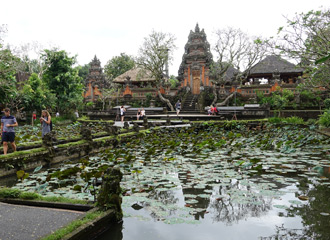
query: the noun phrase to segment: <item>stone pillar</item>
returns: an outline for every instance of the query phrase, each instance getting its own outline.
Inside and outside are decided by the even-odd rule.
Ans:
[[[118,221],[122,219],[123,215],[121,205],[122,201],[120,183],[122,179],[123,174],[121,172],[119,168],[113,167],[115,168],[109,168],[102,178],[102,183],[100,191],[97,200],[97,206],[101,209],[105,211],[111,209],[115,211],[116,220]]]
[[[148,120],[146,116],[143,118],[143,125],[145,128],[146,130],[148,127]]]

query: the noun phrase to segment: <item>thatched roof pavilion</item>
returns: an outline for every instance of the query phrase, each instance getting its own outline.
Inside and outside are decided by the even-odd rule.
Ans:
[[[120,75],[113,80],[114,83],[124,84],[128,82],[126,81],[130,81],[132,83],[148,82],[152,82],[156,80],[152,77],[151,78],[151,74],[145,70],[143,70],[140,68],[134,68]]]
[[[281,79],[285,81],[289,79],[294,79],[303,74],[303,69],[299,67],[294,64],[287,61],[278,56],[273,55],[269,55],[271,56],[268,56],[264,59],[251,68],[249,76],[249,78],[259,78],[272,79],[274,74],[279,74]]]

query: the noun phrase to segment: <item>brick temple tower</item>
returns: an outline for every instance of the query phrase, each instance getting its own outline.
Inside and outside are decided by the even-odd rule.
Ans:
[[[209,78],[210,70],[210,66],[213,60],[212,55],[210,51],[210,45],[207,40],[206,35],[203,28],[200,32],[200,30],[197,22],[194,33],[191,29],[189,36],[187,44],[185,46],[185,51],[183,55],[182,62],[179,69],[178,74],[179,80],[181,81],[182,87],[188,87],[194,95],[199,94],[201,87],[208,86],[212,86]]]
[[[90,63],[90,66],[89,73],[85,81],[85,86],[86,86],[84,95],[84,99],[87,101],[92,101],[94,102],[98,97],[102,95],[101,91],[103,90],[101,89],[108,87],[107,82],[103,73],[103,69],[101,68],[101,64],[99,59],[97,59],[96,54],[94,58]]]

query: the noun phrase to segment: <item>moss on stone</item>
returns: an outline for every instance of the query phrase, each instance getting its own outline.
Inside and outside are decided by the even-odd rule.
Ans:
[[[42,147],[41,148],[37,148],[26,150],[20,151],[16,151],[12,153],[8,153],[7,155],[0,155],[0,160],[5,159],[20,157],[20,156],[33,154],[40,153],[48,151],[46,148]]]
[[[89,142],[85,140],[81,140],[76,142],[71,142],[63,144],[57,145],[58,148],[66,148],[74,146],[81,145],[88,143]]]
[[[105,123],[114,124],[114,121],[112,120],[101,120],[103,119],[99,120],[92,120],[78,119],[79,122],[84,123],[82,122],[89,123],[97,123],[95,124],[101,123]]]

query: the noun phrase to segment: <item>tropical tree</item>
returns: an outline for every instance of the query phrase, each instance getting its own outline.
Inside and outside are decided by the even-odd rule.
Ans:
[[[23,101],[22,105],[23,105],[25,110],[31,112],[36,111],[39,113],[44,109],[54,107],[55,103],[55,97],[46,87],[36,73],[32,73],[28,80],[25,82],[21,90],[22,95],[23,97]]]
[[[33,73],[37,73],[39,78],[42,78],[42,75],[45,69],[44,65],[45,63],[41,57],[41,55],[43,52],[44,47],[39,43],[35,41],[30,43],[25,43],[18,46],[12,46],[8,45],[8,47],[16,57],[18,57],[20,60],[16,67],[17,72],[23,72],[31,74]],[[35,58],[31,58],[32,55]]]
[[[178,86],[179,82],[179,80],[173,75],[171,75],[169,79],[170,85],[171,83],[171,88],[176,88]]]
[[[108,102],[108,106],[112,105],[111,104],[111,100],[115,92],[118,91],[116,88],[105,88],[103,89],[102,90],[102,95],[99,96],[99,99],[102,103],[102,110],[105,110],[105,107]]]
[[[273,48],[274,52],[278,53],[295,60],[299,63],[300,67],[304,68],[308,74],[304,82],[305,87],[324,87],[330,90],[330,13],[330,9],[324,9],[320,10],[312,10],[306,13],[296,13],[294,17],[290,18],[286,18],[287,25],[279,28],[277,36],[269,41],[270,44]]]
[[[76,56],[70,58],[65,51],[51,50],[45,50],[45,52],[42,56],[44,60],[47,67],[45,71],[43,76],[43,80],[50,91],[56,96],[56,106],[59,111],[65,113],[70,113],[75,109],[82,104],[83,96],[82,98],[83,89],[82,78],[78,74],[78,70],[73,68],[73,66],[76,62]]]
[[[89,73],[90,65],[91,64],[86,64],[82,66],[80,65],[75,68],[78,70],[78,75],[83,79],[81,80],[85,80],[87,77]]]
[[[150,74],[151,77],[155,79],[154,83],[161,101],[167,104],[171,111],[175,111],[174,110],[173,106],[169,100],[163,96],[161,92],[161,88],[163,88],[169,84],[167,77],[164,73],[165,68],[167,64],[171,62],[173,58],[172,55],[173,51],[176,47],[174,41],[175,43],[175,36],[169,33],[157,32],[153,30],[149,35],[149,36],[144,38],[144,43],[140,46],[136,62],[139,67]]]
[[[11,51],[3,46],[3,36],[5,35],[6,31],[6,26],[2,25],[0,27],[0,96],[1,96],[0,100],[0,104],[2,105],[6,105],[12,101],[15,97],[17,93],[16,84],[16,80],[15,76],[16,70],[16,65],[18,64],[19,60],[18,58],[13,55]]]
[[[116,56],[110,59],[107,63],[104,68],[105,76],[106,74],[107,78],[112,80],[113,79],[131,69],[135,66],[135,61],[133,57],[128,55],[124,53],[120,53],[120,56]]]
[[[258,37],[253,37],[244,32],[239,29],[228,27],[216,31],[216,43],[214,49],[216,56],[217,60],[212,64],[211,69],[212,81],[214,88],[213,87],[214,99],[212,105],[217,102],[217,96],[216,87],[224,83],[225,79],[227,78],[226,74],[229,68],[233,68],[235,73],[234,78],[238,85],[242,84],[242,83],[248,76],[252,67],[261,60],[262,60],[267,52],[267,47],[265,43]],[[232,94],[228,97],[231,98]],[[226,103],[228,100],[226,98]]]

